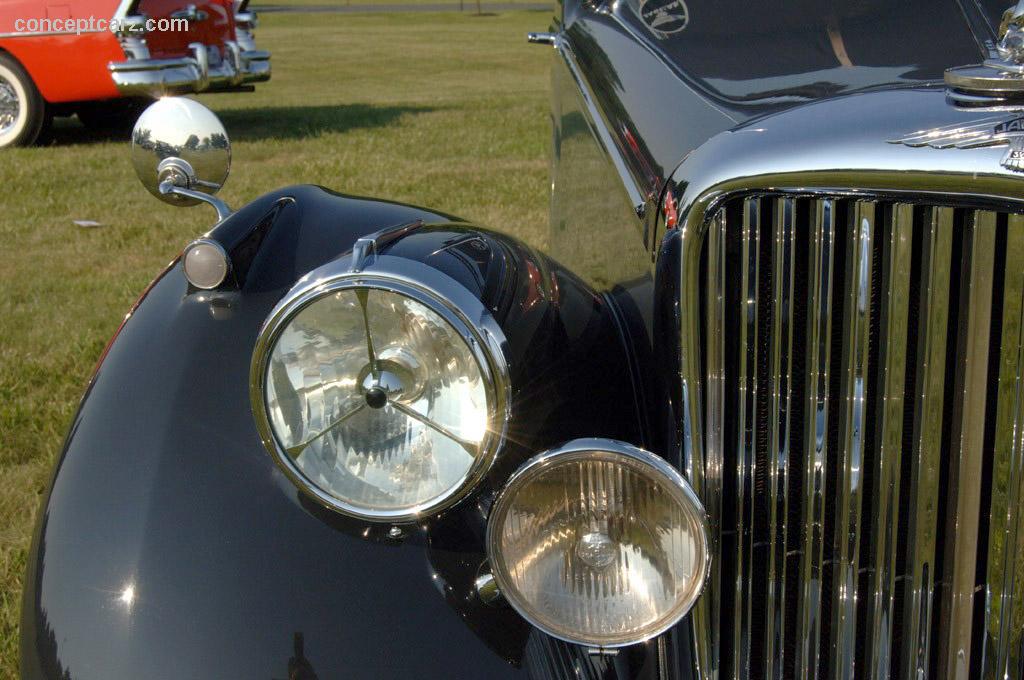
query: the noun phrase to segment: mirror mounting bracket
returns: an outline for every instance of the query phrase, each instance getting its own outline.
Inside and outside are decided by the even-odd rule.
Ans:
[[[195,200],[209,204],[216,210],[219,223],[231,215],[233,211],[228,204],[214,195],[194,190],[193,187],[204,185],[210,188],[219,189],[219,186],[199,180],[192,166],[186,160],[176,157],[167,157],[160,162],[157,169],[159,192],[164,195],[172,195]]]

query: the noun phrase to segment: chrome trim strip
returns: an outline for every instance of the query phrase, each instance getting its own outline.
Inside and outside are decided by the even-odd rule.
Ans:
[[[624,189],[638,219],[643,220],[647,215],[648,204],[653,198],[651,193],[644,190],[640,182],[633,176],[623,152],[616,143],[612,132],[596,102],[593,92],[581,70],[569,42],[563,33],[553,35],[553,43],[555,48],[563,58],[583,100],[592,131],[605,151],[620,178]]]
[[[770,432],[769,457],[771,466],[768,471],[770,502],[768,566],[765,641],[765,679],[782,680],[784,671],[784,640],[786,636],[785,603],[787,568],[787,521],[789,506],[790,421],[792,382],[792,345],[793,341],[796,216],[796,201],[792,198],[775,199],[772,269],[772,301],[770,359]]]
[[[870,580],[871,601],[867,602],[869,628],[864,631],[868,645],[866,675],[877,680],[888,680],[891,668],[896,554],[898,540],[903,437],[904,397],[906,375],[907,339],[913,235],[914,207],[908,204],[898,204],[892,207],[891,220],[886,221],[883,248],[882,292],[879,347],[877,426],[876,430],[873,492],[874,514],[869,520],[872,526],[870,563],[873,569]]]
[[[872,244],[875,222],[875,204],[857,201],[852,207],[851,226],[848,234],[843,338],[844,342],[841,392],[843,401],[839,446],[840,450],[834,545],[832,625],[830,671],[835,680],[851,680],[854,676],[856,648],[856,631],[857,595],[863,485],[864,448],[871,311]]]
[[[993,467],[985,620],[983,678],[1001,680],[1017,676],[1021,670],[1024,615],[1020,603],[1024,595],[1024,542],[1021,535],[1024,518],[1020,505],[1024,496],[1024,335],[1024,217],[1011,214],[1008,218],[1004,296]]]
[[[971,662],[972,627],[983,455],[984,428],[995,243],[995,213],[976,211],[971,214],[966,237],[964,284],[961,300],[956,393],[958,397],[954,406],[953,462],[951,466],[949,489],[950,498],[946,545],[947,582],[943,587],[940,638],[940,676],[949,680],[968,680]]]
[[[917,371],[915,391],[913,445],[911,456],[907,529],[906,565],[907,581],[905,586],[900,677],[910,680],[927,679],[929,668],[938,518],[938,501],[940,470],[942,463],[942,438],[950,276],[953,227],[953,210],[949,208],[931,208],[923,233],[921,274],[920,311],[916,336],[918,340]]]
[[[0,39],[45,37],[54,36],[74,36],[91,34],[108,33],[108,29],[94,29],[92,30],[70,31],[47,31],[25,32],[12,32],[0,33]]]
[[[715,470],[706,468],[703,431],[701,377],[700,291],[701,253],[707,228],[706,223],[685,223],[680,226],[680,306],[682,317],[679,351],[680,360],[679,373],[682,418],[681,429],[681,465],[683,473],[699,497],[705,500],[721,491],[720,469],[718,479],[704,479],[715,474]],[[719,653],[710,630],[713,613],[719,611],[719,602],[714,591],[706,592],[691,610],[692,630],[695,661],[694,680],[717,680],[719,675]]]
[[[757,409],[758,309],[760,199],[750,197],[744,201],[741,226],[740,289],[743,295],[737,359],[739,406],[736,449],[737,465],[737,544],[733,644],[732,677],[745,678],[750,677],[750,649],[753,626],[752,616],[754,553],[755,483],[757,448],[756,433],[760,416]]]
[[[712,549],[717,555],[721,552],[723,527],[721,521],[724,461],[724,446],[723,439],[725,404],[725,383],[724,342],[726,254],[725,244],[727,223],[725,212],[720,210],[708,235],[708,279],[706,355],[707,377],[707,456],[704,501],[711,528]],[[710,575],[709,592],[704,595],[705,600],[710,599],[710,650],[717,668],[720,654],[721,616],[720,606],[722,589],[721,566],[716,562]]]
[[[804,529],[800,573],[801,595],[798,634],[799,655],[795,667],[796,676],[805,680],[814,680],[818,677],[821,627],[825,495],[830,367],[831,355],[832,288],[836,231],[834,199],[823,199],[815,202],[815,215],[812,227],[807,316],[808,324],[806,399],[805,414],[805,466],[803,514]]]
[[[181,57],[177,58],[163,59],[131,60],[121,62],[109,62],[107,67],[109,71],[113,73],[132,72],[141,72],[158,71],[170,69],[192,69],[196,68],[196,61],[190,57]]]

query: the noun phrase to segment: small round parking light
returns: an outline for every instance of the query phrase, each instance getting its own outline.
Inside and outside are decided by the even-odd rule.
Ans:
[[[221,285],[227,277],[230,268],[228,255],[220,244],[210,239],[199,239],[186,246],[182,256],[184,273],[186,278],[194,287],[207,290],[214,289]]]

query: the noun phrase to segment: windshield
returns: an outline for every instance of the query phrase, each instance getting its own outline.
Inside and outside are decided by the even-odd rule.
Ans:
[[[1008,0],[962,1],[972,6],[973,17],[954,0],[913,0],[905,3],[888,0],[859,0],[852,2],[801,0],[742,1],[738,0],[619,0],[615,7],[616,15],[702,88],[723,99],[739,103],[815,98],[870,86],[941,79],[945,68],[982,61],[985,55],[981,42],[991,39],[990,21],[996,21]]]

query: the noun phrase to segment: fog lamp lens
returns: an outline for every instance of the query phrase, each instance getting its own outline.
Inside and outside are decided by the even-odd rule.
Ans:
[[[497,447],[501,413],[488,359],[469,327],[443,302],[403,284],[358,279],[317,290],[310,300],[298,301],[267,330],[265,359],[256,358],[258,376],[263,388],[255,405],[269,430],[268,445],[293,480],[331,508],[362,518],[389,522],[411,520],[452,503],[488,468]]]
[[[630,446],[605,440],[579,440],[531,459],[511,479],[493,507],[488,528],[488,552],[495,579],[503,595],[521,615],[543,631],[566,641],[600,647],[615,647],[642,641],[667,630],[691,609],[702,589],[710,565],[705,512],[688,483],[660,457]]]

